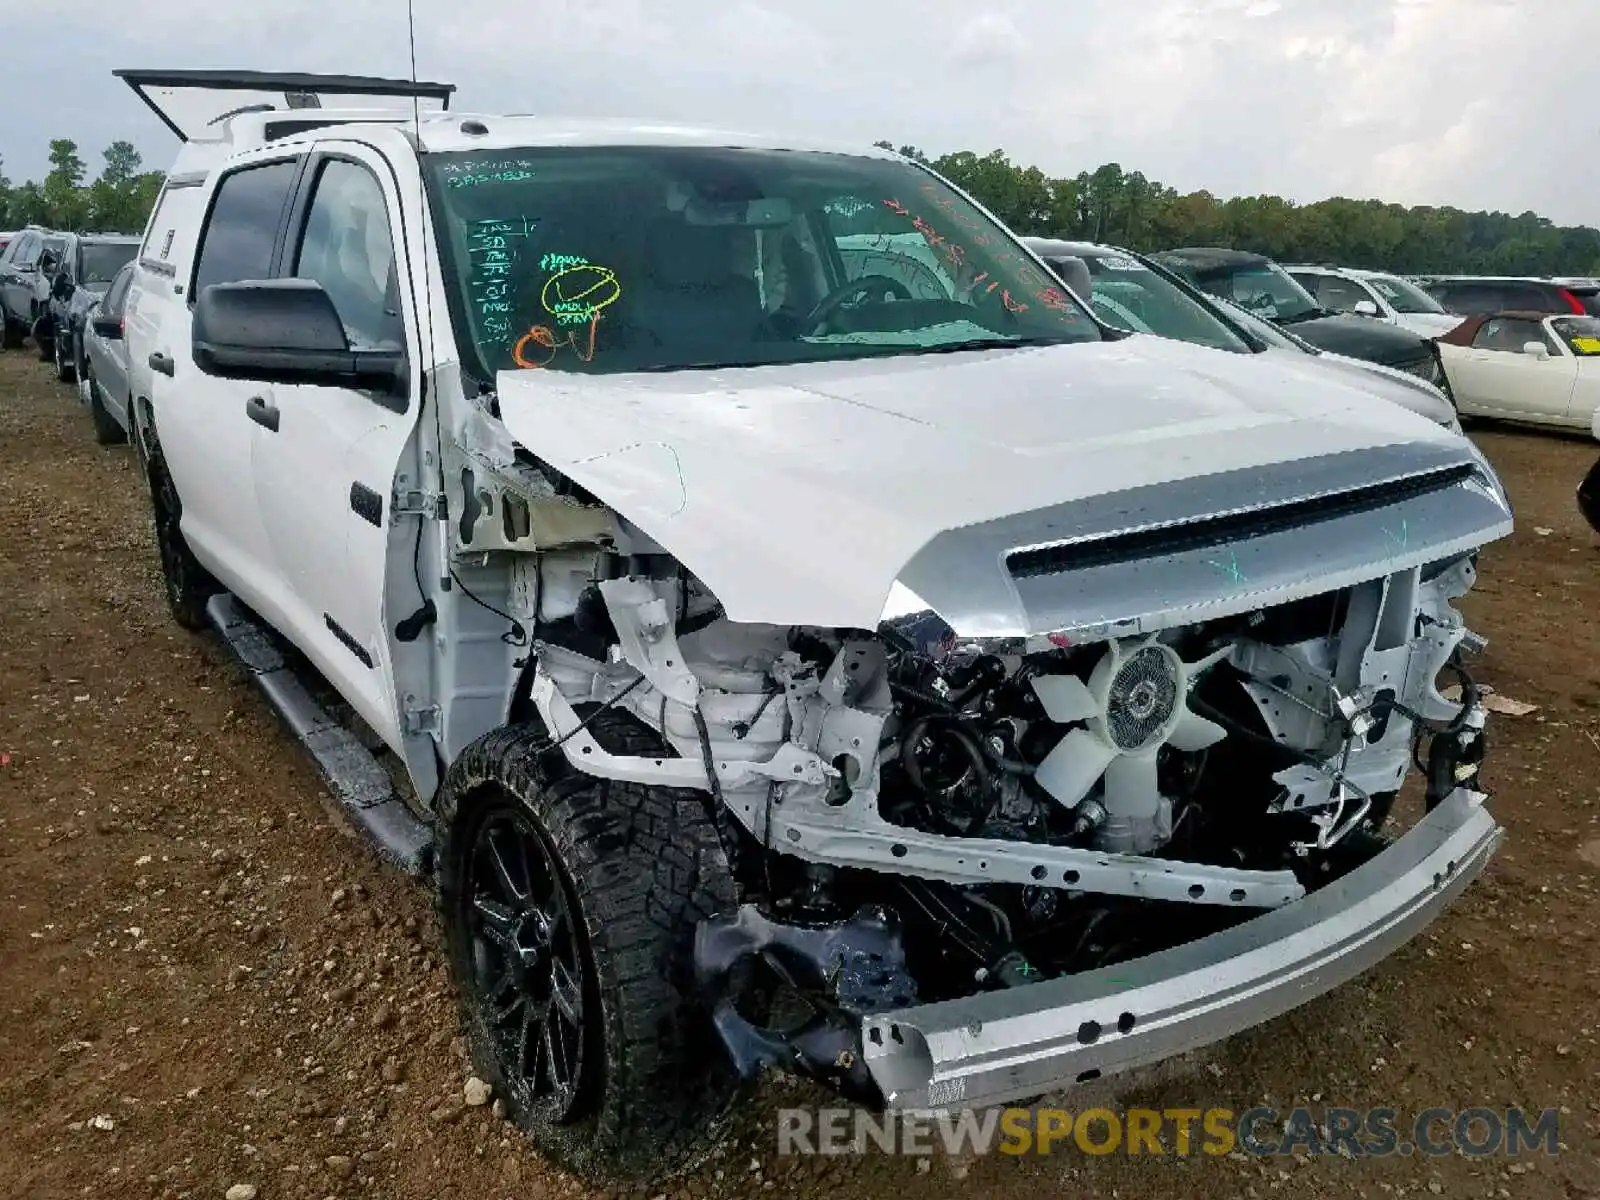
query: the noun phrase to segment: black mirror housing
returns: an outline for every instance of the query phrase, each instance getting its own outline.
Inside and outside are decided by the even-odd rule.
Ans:
[[[106,341],[119,341],[124,336],[121,318],[101,316],[96,315],[91,321],[95,335]]]
[[[397,349],[352,349],[334,304],[320,284],[303,278],[221,283],[206,287],[196,299],[192,331],[193,361],[203,373],[224,378],[369,390],[404,398],[408,378],[405,353]]]

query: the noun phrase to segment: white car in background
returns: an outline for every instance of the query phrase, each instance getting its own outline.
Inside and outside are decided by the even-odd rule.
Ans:
[[[1462,317],[1446,311],[1438,301],[1415,284],[1395,274],[1330,266],[1297,265],[1285,269],[1324,306],[1334,311],[1370,317],[1429,338],[1446,333],[1460,324]]]
[[[1531,312],[1509,312],[1469,317],[1455,330],[1437,341],[1460,414],[1589,430],[1593,431],[1600,406],[1600,317],[1572,315],[1566,316]]]

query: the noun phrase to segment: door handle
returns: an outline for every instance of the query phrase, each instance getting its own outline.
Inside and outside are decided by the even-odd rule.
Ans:
[[[169,377],[175,376],[175,364],[172,356],[159,352],[150,353],[147,361],[149,367],[153,370]]]
[[[278,407],[260,396],[253,396],[246,401],[245,410],[248,417],[254,422],[272,432],[279,431],[280,413]]]

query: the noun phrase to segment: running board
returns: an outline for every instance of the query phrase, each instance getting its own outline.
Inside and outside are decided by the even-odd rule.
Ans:
[[[274,634],[257,622],[249,611],[228,593],[218,593],[207,604],[207,618],[277,712],[287,729],[309,752],[323,781],[356,826],[369,836],[381,855],[415,878],[430,873],[433,843],[432,830],[415,816],[398,795],[387,772],[349,729],[335,721],[321,706],[284,657]]]

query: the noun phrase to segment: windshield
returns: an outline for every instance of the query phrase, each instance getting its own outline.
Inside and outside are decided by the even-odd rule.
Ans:
[[[81,283],[91,286],[99,285],[103,288],[109,285],[119,269],[133,258],[138,247],[137,243],[86,243],[81,247],[82,273]]]
[[[1251,347],[1230,328],[1170,280],[1128,254],[1084,254],[1081,259],[1089,271],[1091,292],[1088,298],[1096,315],[1108,324],[1135,332],[1147,333],[1239,353],[1252,353]],[[1055,266],[1060,260],[1049,256],[1045,260]]]
[[[1219,300],[1228,315],[1234,319],[1250,333],[1269,346],[1281,349],[1295,349],[1315,356],[1322,354],[1321,350],[1288,331],[1228,300]]]
[[[714,366],[731,367],[1097,340],[1102,332],[1081,306],[1000,227],[934,176],[904,161],[850,155],[696,147],[596,147],[433,154],[426,158],[453,316],[467,369],[486,382],[505,369],[544,369],[606,373]]]
[[[1393,276],[1369,275],[1363,280],[1381,295],[1398,314],[1444,314],[1445,310],[1434,298],[1410,282]]]
[[[1320,315],[1323,310],[1304,288],[1276,263],[1217,267],[1195,272],[1196,283],[1207,292],[1238,304],[1253,313],[1272,321],[1294,321]]]
[[[1553,329],[1563,340],[1577,357],[1600,356],[1600,317],[1564,317],[1554,319],[1551,323]]]

